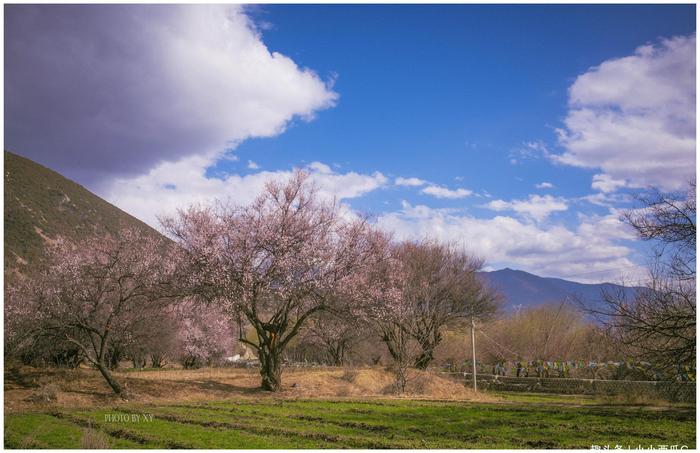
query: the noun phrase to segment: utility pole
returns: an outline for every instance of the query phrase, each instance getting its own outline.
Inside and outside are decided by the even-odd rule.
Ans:
[[[475,336],[475,323],[473,315],[471,321],[471,332],[472,354],[472,366],[473,382],[474,392],[478,391],[477,386],[477,376],[476,359]]]

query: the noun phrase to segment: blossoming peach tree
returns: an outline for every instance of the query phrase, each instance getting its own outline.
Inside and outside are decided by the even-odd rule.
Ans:
[[[253,203],[247,206],[232,206],[220,203],[210,206],[195,206],[179,211],[179,215],[161,220],[165,229],[184,251],[182,282],[191,294],[202,302],[222,306],[233,321],[239,323],[240,341],[252,347],[258,353],[263,390],[277,391],[281,388],[282,354],[286,347],[310,318],[331,306],[334,300],[353,301],[353,297],[339,299],[333,296],[339,287],[352,293],[356,274],[371,264],[377,235],[365,219],[342,212],[337,203],[323,200],[304,172],[296,171],[287,182],[271,181]],[[257,339],[248,339],[242,334],[248,328],[254,329]]]
[[[307,324],[300,336],[299,343],[305,347],[321,351],[321,359],[334,366],[341,366],[346,365],[356,345],[364,339],[368,338],[370,334],[361,318],[356,316],[353,311],[342,306],[338,309],[330,310],[321,313]]]
[[[443,329],[449,326],[456,327],[460,322],[470,318],[484,319],[493,314],[498,306],[498,296],[478,279],[476,272],[481,266],[480,260],[453,246],[427,241],[394,243],[385,236],[382,247],[374,248],[382,255],[374,259],[375,265],[367,269],[358,277],[362,283],[356,283],[360,297],[357,306],[357,315],[372,331],[376,332],[387,347],[396,379],[396,391],[400,393],[405,390],[411,368],[425,369],[432,359],[434,349],[441,341]]]
[[[177,333],[177,357],[184,368],[197,368],[205,365],[210,366],[222,361],[226,353],[230,353],[235,341],[234,328],[226,315],[215,305],[205,307],[199,306],[194,300],[186,299],[176,305],[177,318],[179,322]]]
[[[171,301],[168,278],[172,273],[171,261],[163,258],[170,255],[171,245],[156,233],[124,227],[115,234],[97,234],[74,243],[59,238],[48,251],[48,261],[45,267],[35,275],[24,278],[9,292],[5,314],[9,319],[7,325],[16,331],[8,336],[21,339],[25,346],[40,345],[39,339],[50,338],[75,346],[86,360],[98,369],[115,394],[121,394],[124,390],[111,373],[107,361],[107,354],[113,338],[128,335],[135,340],[149,319],[157,319]]]

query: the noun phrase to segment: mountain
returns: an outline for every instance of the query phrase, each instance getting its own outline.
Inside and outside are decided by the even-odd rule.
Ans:
[[[72,239],[77,239],[96,232],[116,232],[120,225],[142,228],[157,234],[155,230],[94,194],[80,185],[37,163],[5,150],[4,157],[4,246],[5,271],[14,270],[25,273],[40,263],[43,257],[46,244],[60,236]]]
[[[548,303],[558,303],[564,301],[576,305],[576,300],[580,300],[588,306],[599,306],[603,301],[603,293],[615,294],[624,293],[626,297],[632,297],[641,289],[634,287],[625,287],[611,283],[593,284],[585,284],[557,278],[548,278],[542,277],[522,271],[507,268],[500,270],[480,273],[480,277],[493,289],[499,292],[504,298],[503,308],[507,311],[511,311],[519,307],[525,308]]]

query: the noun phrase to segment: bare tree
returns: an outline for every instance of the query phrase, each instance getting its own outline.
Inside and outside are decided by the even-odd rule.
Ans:
[[[530,361],[541,360],[545,361],[574,360],[598,360],[607,359],[608,355],[597,355],[608,351],[592,350],[588,348],[593,338],[593,333],[596,329],[592,322],[585,319],[582,312],[570,304],[563,302],[556,304],[546,304],[521,310],[487,324],[483,328],[485,336],[482,346],[487,355],[481,359],[488,361],[512,361],[521,360]]]
[[[488,289],[477,276],[477,272],[483,267],[483,261],[470,255],[456,247],[429,241],[420,242],[404,242],[397,247],[398,258],[402,263],[406,278],[403,290],[403,296],[412,308],[413,321],[408,332],[420,344],[422,352],[415,361],[415,366],[420,369],[425,369],[433,359],[434,350],[442,340],[443,330],[449,326],[454,327],[458,322],[473,319],[484,320],[496,312],[499,300],[496,294]]]
[[[627,354],[640,360],[648,361],[672,375],[678,372],[684,367],[694,368],[696,363],[696,312],[695,283],[684,278],[680,278],[674,274],[669,274],[666,265],[652,267],[647,285],[632,298],[621,292],[604,294],[604,306],[590,310],[605,324],[609,336],[616,341]]]
[[[670,373],[678,372],[680,367],[696,367],[696,290],[695,286],[696,270],[696,206],[695,183],[691,182],[687,193],[664,194],[656,190],[638,197],[643,207],[625,213],[624,218],[638,233],[641,239],[655,242],[655,257],[649,272],[649,280],[644,290],[638,291],[634,298],[629,298],[622,292],[605,294],[605,304],[600,309],[596,307],[589,309],[604,322],[611,337],[617,340],[628,353],[654,364]]]
[[[634,227],[641,239],[656,242],[655,252],[659,258],[664,258],[666,268],[663,273],[685,280],[695,280],[696,270],[696,183],[692,180],[686,193],[675,193],[665,194],[653,188],[650,193],[638,195],[637,199],[641,204],[643,208],[626,211],[623,215],[628,224]]]
[[[239,323],[239,332],[245,332],[245,324],[252,326],[257,336],[257,341],[251,341],[241,335],[240,341],[249,345],[257,351],[261,366],[262,388],[273,392],[281,388],[282,352],[309,319],[330,306],[332,295],[337,287],[345,285],[360,268],[366,265],[373,245],[371,229],[364,219],[348,218],[341,215],[337,205],[321,201],[304,173],[298,171],[285,183],[268,182],[263,193],[250,205],[245,207],[230,207],[219,204],[213,207],[192,207],[173,219],[163,219],[164,227],[179,243],[185,251],[187,267],[185,276],[192,293],[201,300],[220,305]]]

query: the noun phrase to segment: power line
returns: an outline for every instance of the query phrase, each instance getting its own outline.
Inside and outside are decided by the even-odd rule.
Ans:
[[[491,338],[483,331],[479,329],[478,332],[480,333],[489,340],[499,347],[509,352],[518,358],[522,357],[521,356],[521,355],[500,344]]]

